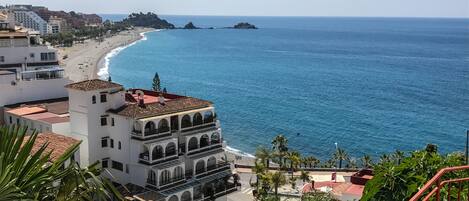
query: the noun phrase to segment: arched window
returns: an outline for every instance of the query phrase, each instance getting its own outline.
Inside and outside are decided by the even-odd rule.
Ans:
[[[147,181],[148,180],[147,182],[151,184],[156,185],[156,175],[154,171],[150,170],[148,173],[148,177]]]
[[[204,172],[205,172],[205,161],[203,160],[199,160],[196,164],[196,174],[200,174]]]
[[[192,124],[191,119],[189,115],[184,115],[181,121],[182,121],[181,124],[181,128],[187,128],[192,126]]]
[[[178,197],[175,195],[174,195],[170,197],[168,201],[178,201]]]
[[[209,123],[214,121],[213,113],[210,111],[206,112],[204,114],[204,123]]]
[[[211,144],[216,144],[221,142],[220,138],[220,134],[216,132],[214,132],[213,134],[212,132],[211,139]]]
[[[207,161],[207,170],[211,170],[216,169],[216,158],[214,157],[210,157]]]
[[[136,121],[135,121],[133,125],[133,131],[140,133],[142,129],[142,126],[140,122]]]
[[[161,119],[158,125],[158,133],[162,133],[170,131],[169,130],[169,125],[167,120],[166,119],[162,119],[162,121]]]
[[[200,148],[202,148],[208,146],[209,146],[209,139],[208,135],[204,134],[200,139]]]
[[[177,166],[174,170],[173,174],[173,178],[176,180],[183,179],[184,177],[183,168],[179,166]]]
[[[203,124],[203,119],[201,114],[199,113],[195,113],[193,117],[193,126],[195,126]]]
[[[92,97],[92,104],[96,104],[96,96],[94,94]]]
[[[154,122],[150,121],[146,123],[145,126],[145,135],[148,135],[156,133],[155,130],[156,132],[156,127]]]
[[[163,158],[163,150],[162,146],[157,145],[159,146],[154,147],[152,153],[152,160],[155,160]]]
[[[176,147],[175,143],[172,142],[168,144],[165,149],[165,155],[166,157],[176,155]]]
[[[196,137],[192,137],[189,141],[188,147],[188,151],[194,150],[198,148],[198,141]]]
[[[164,185],[169,183],[170,181],[170,179],[171,175],[169,170],[165,170],[161,172],[160,183],[160,185]]]
[[[181,201],[192,201],[192,199],[191,192],[187,191],[186,191],[182,194],[181,199]]]

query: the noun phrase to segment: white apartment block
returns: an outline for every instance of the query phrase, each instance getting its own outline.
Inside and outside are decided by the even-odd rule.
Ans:
[[[50,33],[51,30],[49,25],[47,22],[34,12],[30,10],[16,9],[12,12],[14,12],[15,21],[22,26],[39,32],[42,35],[46,35],[46,34]]]
[[[80,151],[80,161],[83,166],[101,160],[102,167],[108,170],[106,176],[123,185],[130,185],[138,189],[137,197],[147,200],[168,201],[177,201],[208,200],[236,190],[230,166],[226,159],[223,147],[223,140],[220,125],[215,114],[215,108],[211,102],[195,98],[164,93],[136,89],[124,90],[123,86],[115,83],[94,79],[66,85],[69,95],[69,109],[70,115],[71,137],[82,140]]]

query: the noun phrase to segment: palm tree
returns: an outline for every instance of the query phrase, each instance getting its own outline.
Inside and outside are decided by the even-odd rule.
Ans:
[[[284,174],[280,171],[275,171],[277,172],[270,172],[266,174],[268,174],[269,182],[272,188],[274,188],[274,191],[275,197],[278,197],[278,188],[281,186],[286,184],[286,179]]]
[[[256,159],[260,160],[268,170],[269,166],[271,154],[269,150],[269,149],[266,148],[262,146],[259,146],[256,151],[255,155]]]
[[[293,151],[288,153],[288,158],[290,162],[290,168],[291,174],[291,178],[293,178],[294,170],[295,172],[298,167],[298,166],[300,163],[301,156],[299,152],[295,151]]]
[[[316,157],[312,157],[312,164],[313,168],[315,168],[320,164],[320,160],[315,158]]]
[[[370,168],[374,165],[373,164],[371,156],[367,155],[364,155],[361,159],[362,167],[365,168]]]
[[[300,176],[300,178],[304,183],[309,182],[310,178],[309,180],[309,174],[307,172],[302,170]]]
[[[253,173],[254,171],[256,175],[256,186],[259,191],[260,183],[260,179],[265,175],[266,169],[263,163],[259,163],[258,161],[255,161],[255,164],[253,168],[252,169]]]
[[[341,149],[342,148],[338,148],[336,152],[334,154],[334,159],[339,161],[339,168],[342,168],[342,163],[343,161],[348,159],[348,155],[345,150]]]
[[[346,167],[348,168],[355,169],[357,168],[357,162],[356,158],[352,157],[347,157],[347,163]]]
[[[400,164],[402,160],[405,156],[405,153],[401,151],[397,150],[393,153],[393,155],[392,156],[395,161],[396,161],[397,165],[401,165]]]
[[[383,163],[387,163],[391,161],[390,156],[386,154],[382,154],[384,155],[380,156],[380,162]]]
[[[48,143],[43,144],[36,152],[32,150],[38,135],[35,131],[27,138],[25,138],[27,129],[14,126],[7,127],[3,126],[0,129],[0,200],[78,200],[91,199],[106,200],[110,199],[114,196],[118,199],[122,199],[122,197],[108,180],[98,177],[100,170],[96,168],[96,164],[84,169],[80,169],[77,163],[72,161],[71,164],[64,168],[64,165],[79,148],[79,144],[70,147],[64,154],[51,163],[51,153],[46,152]]]
[[[287,151],[288,151],[288,145],[287,147],[288,142],[287,138],[285,138],[282,134],[278,134],[272,141],[272,151],[273,149],[276,153],[275,154],[278,158],[279,159],[280,167],[283,167],[284,163],[284,159]]]

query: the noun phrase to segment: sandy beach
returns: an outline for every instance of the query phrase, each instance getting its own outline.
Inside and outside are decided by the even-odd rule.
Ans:
[[[104,67],[104,58],[109,52],[116,48],[128,45],[143,38],[141,33],[154,30],[149,28],[137,28],[127,31],[123,31],[115,35],[106,38],[101,42],[94,40],[85,40],[83,44],[77,43],[70,47],[57,48],[61,64],[65,69],[66,75],[74,82],[81,81],[87,79],[99,78],[97,74],[100,68]]]

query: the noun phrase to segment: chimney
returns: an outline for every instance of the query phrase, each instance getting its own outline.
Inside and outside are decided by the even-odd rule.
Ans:
[[[145,103],[144,102],[144,95],[143,91],[139,90],[136,91],[138,104],[140,107],[143,107]]]
[[[161,105],[165,105],[165,100],[162,94],[160,92],[159,97],[159,102]]]

